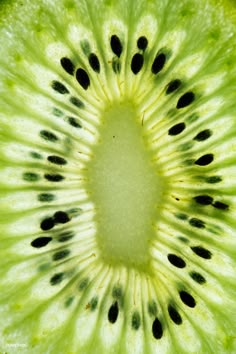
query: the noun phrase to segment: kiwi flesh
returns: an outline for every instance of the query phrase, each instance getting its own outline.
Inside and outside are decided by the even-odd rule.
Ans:
[[[89,0],[2,1],[0,7],[0,216],[1,259],[0,264],[0,353],[120,354],[185,353],[236,353],[236,222],[235,199],[236,65],[236,8],[232,1],[156,0],[135,1]]]

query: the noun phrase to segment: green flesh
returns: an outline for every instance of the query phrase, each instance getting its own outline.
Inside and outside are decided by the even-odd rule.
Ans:
[[[236,68],[236,6],[229,1],[149,0],[144,1],[80,0],[28,1],[2,1],[0,5],[0,160],[0,353],[122,354],[185,353],[231,354],[236,352],[236,221],[235,198]],[[132,60],[137,53],[143,57],[143,65],[139,72],[132,71]],[[158,73],[151,71],[157,54],[166,61]],[[114,34],[121,40],[122,50],[112,48],[110,41]],[[148,39],[146,50],[138,49],[137,40],[143,36]],[[81,86],[78,68],[85,70]],[[99,59],[91,66],[92,54]]]

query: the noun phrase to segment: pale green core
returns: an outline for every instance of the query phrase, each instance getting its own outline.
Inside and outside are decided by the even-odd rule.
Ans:
[[[97,240],[103,259],[112,265],[121,263],[133,266],[145,266],[150,262],[149,252],[149,242],[156,232],[155,227],[159,215],[163,185],[162,179],[159,175],[156,167],[152,161],[154,155],[150,151],[143,136],[144,132],[140,117],[131,103],[116,103],[109,107],[103,114],[100,129],[100,140],[93,150],[94,156],[88,167],[89,189],[92,193],[92,199],[96,205]]]

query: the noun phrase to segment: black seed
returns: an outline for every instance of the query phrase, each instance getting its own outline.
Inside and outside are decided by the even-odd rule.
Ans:
[[[173,126],[169,129],[168,134],[174,136],[179,134],[184,130],[186,126],[185,123],[181,122],[183,123],[179,123]]]
[[[194,101],[195,97],[194,93],[190,91],[191,92],[187,92],[180,97],[177,103],[177,104],[176,108],[179,109],[184,108],[188,106]]]
[[[174,254],[168,254],[168,256],[167,256],[170,263],[176,267],[179,268],[184,268],[186,265],[185,261],[181,258],[178,256]]]
[[[117,74],[120,73],[121,67],[121,66],[120,62],[118,58],[114,57],[112,60],[112,67],[113,71]]]
[[[75,235],[73,231],[68,231],[61,233],[58,237],[58,242],[65,242],[73,238]]]
[[[194,246],[196,247],[191,247],[192,251],[197,255],[202,258],[207,259],[211,259],[212,255],[212,253],[208,250],[200,246]]]
[[[213,206],[214,207],[221,210],[227,210],[229,209],[229,205],[226,204],[222,202],[217,201],[212,204]]]
[[[37,238],[31,242],[31,246],[36,248],[40,248],[45,246],[53,239],[50,237],[39,237]]]
[[[78,82],[81,86],[82,87],[86,90],[87,90],[90,84],[90,80],[88,75],[86,71],[84,69],[80,68],[78,70],[77,68],[76,74],[76,78]]]
[[[132,316],[132,327],[134,330],[138,330],[141,324],[141,320],[140,315],[138,311],[135,311]]]
[[[63,165],[67,164],[67,161],[63,158],[59,156],[53,155],[51,155],[47,157],[47,160],[52,163],[59,165]]]
[[[163,68],[165,64],[166,60],[166,55],[163,53],[161,53],[156,56],[152,65],[152,68],[151,69],[153,74],[156,74],[160,72]]]
[[[177,310],[171,305],[169,305],[168,308],[168,312],[170,317],[175,324],[180,325],[182,323],[182,319]]]
[[[71,75],[75,74],[74,73],[74,65],[70,59],[65,57],[63,57],[62,59],[61,57],[60,63],[61,61],[61,65],[66,72]]]
[[[145,36],[141,36],[137,41],[137,46],[139,49],[144,51],[147,47],[148,45],[148,41],[146,37]]]
[[[54,220],[54,219],[50,217],[45,219],[41,222],[40,227],[43,231],[44,231],[52,229],[54,226],[55,225]]]
[[[174,79],[176,80],[172,80],[167,86],[166,93],[167,95],[172,93],[178,89],[181,85],[181,81],[178,79]]]
[[[55,198],[55,196],[53,194],[49,193],[42,193],[38,195],[38,201],[43,202],[50,202],[54,200]]]
[[[23,172],[23,180],[27,181],[28,182],[35,182],[39,180],[40,178],[40,176],[38,174],[29,172],[25,172],[24,174]]]
[[[205,130],[204,130],[197,134],[193,139],[194,140],[199,141],[203,141],[207,139],[212,135],[212,131],[208,129],[207,129]]]
[[[62,224],[66,223],[70,221],[70,219],[67,213],[62,211],[57,211],[54,215],[54,219],[55,223],[62,223]]]
[[[54,275],[53,275],[50,280],[50,284],[53,286],[58,284],[61,283],[64,277],[64,273],[58,273]]]
[[[185,237],[181,236],[177,238],[179,239],[179,240],[184,243],[189,243],[189,239]]]
[[[183,303],[189,307],[193,308],[194,306],[195,308],[196,304],[195,300],[192,295],[191,295],[185,291],[180,291],[179,294],[181,299]]]
[[[194,162],[196,165],[203,166],[209,165],[214,159],[214,155],[212,154],[208,154],[204,155],[198,159]]]
[[[202,284],[206,283],[206,281],[204,277],[200,274],[196,272],[193,271],[189,273],[190,277],[196,282],[200,284]]]
[[[100,63],[96,54],[92,53],[89,56],[89,63],[91,67],[95,72],[99,73],[100,71]]]
[[[78,120],[77,118],[72,117],[68,117],[68,121],[70,125],[76,128],[82,128],[82,126]]]
[[[44,175],[45,179],[47,179],[48,181],[55,182],[59,182],[63,180],[64,178],[62,175],[58,174],[46,174]]]
[[[92,298],[89,304],[90,306],[91,311],[94,311],[97,307],[98,303],[98,299],[99,298],[96,297]]]
[[[88,278],[85,278],[81,280],[78,287],[79,291],[82,291],[88,286],[89,280]]]
[[[136,53],[133,57],[131,63],[131,69],[134,74],[138,74],[142,68],[143,67],[144,59],[143,55],[138,53]]]
[[[57,81],[53,81],[52,84],[52,88],[56,91],[61,94],[68,94],[69,92],[69,91],[66,87],[66,86],[61,83]]]
[[[49,131],[45,130],[41,130],[39,134],[40,134],[40,137],[47,141],[55,142],[59,140],[58,139],[57,136],[53,133]]]
[[[205,228],[205,224],[204,221],[201,220],[197,218],[192,218],[189,220],[189,224],[194,227],[197,228]]]
[[[73,96],[71,97],[70,98],[70,102],[75,106],[78,108],[83,108],[84,106],[83,102],[79,99]]]
[[[111,48],[114,54],[118,56],[119,58],[122,52],[122,45],[120,40],[116,35],[112,35],[110,41]]]
[[[155,301],[154,300],[149,303],[148,304],[148,312],[150,316],[152,316],[156,317],[157,313],[157,306]]]
[[[59,252],[54,253],[52,257],[53,261],[57,261],[65,258],[70,254],[70,250],[68,249],[64,249],[66,250],[57,251]]]
[[[121,298],[123,294],[122,293],[122,288],[119,286],[115,286],[112,291],[112,294],[113,298],[119,299]]]
[[[163,335],[163,330],[162,325],[158,318],[155,318],[155,319],[152,326],[152,332],[155,339],[161,339],[161,338]]]
[[[198,204],[204,205],[208,205],[212,204],[213,200],[213,198],[207,195],[199,195],[201,196],[197,196],[193,198]]]
[[[112,304],[108,312],[108,318],[109,322],[113,324],[114,323],[115,323],[118,317],[119,311],[118,303],[117,301],[113,304]]]

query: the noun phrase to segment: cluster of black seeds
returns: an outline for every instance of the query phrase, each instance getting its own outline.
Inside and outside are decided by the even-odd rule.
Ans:
[[[63,224],[67,223],[71,220],[69,216],[66,212],[62,211],[56,211],[53,216],[43,219],[40,224],[40,228],[44,231],[47,231],[51,229],[56,225],[59,224]]]

